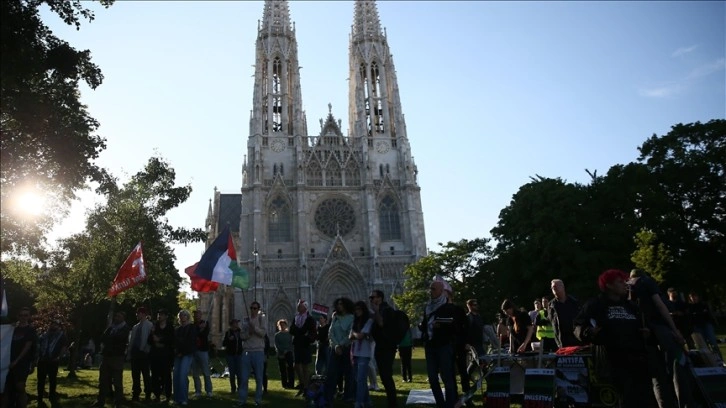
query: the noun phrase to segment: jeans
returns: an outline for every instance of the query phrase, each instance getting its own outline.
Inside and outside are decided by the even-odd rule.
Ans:
[[[687,357],[683,356],[684,352],[683,347],[676,342],[672,332],[669,327],[659,324],[650,324],[649,328],[657,340],[659,348],[654,354],[651,350],[650,366],[655,368],[655,376],[653,380],[655,396],[661,408],[671,407],[688,408],[694,406],[690,370],[686,364]],[[679,360],[684,361],[682,366]]]
[[[295,375],[293,363],[293,355],[292,351],[286,351],[282,356],[278,356],[278,361],[281,379],[281,381],[283,388],[294,388],[294,379]]]
[[[57,360],[52,361],[40,360],[37,366],[37,390],[38,400],[41,400],[44,393],[46,378],[48,378],[50,400],[53,401],[57,399],[57,394],[56,389],[59,364]]]
[[[375,350],[375,358],[378,371],[381,382],[385,390],[387,399],[387,408],[393,408],[397,406],[397,399],[395,382],[393,380],[393,364],[395,357],[396,350],[392,347],[383,347],[379,344],[377,344]]]
[[[244,351],[242,358],[242,366],[241,383],[239,389],[239,401],[245,404],[248,394],[250,372],[254,371],[256,386],[255,399],[255,403],[260,404],[262,399],[263,389],[264,360],[265,358],[264,351]]]
[[[239,387],[241,383],[242,363],[242,355],[241,354],[237,355],[227,355],[226,359],[229,372],[229,378],[231,390],[232,393],[236,392]]]
[[[408,380],[412,380],[412,349],[411,345],[406,347],[399,347],[399,355],[401,362],[401,374],[404,381]]]
[[[150,396],[151,392],[150,379],[150,367],[148,354],[139,352],[139,355],[133,356],[131,359],[132,392],[133,397],[138,398],[142,392],[141,385],[141,380],[143,379],[144,386],[143,390],[146,396]]]
[[[212,386],[208,351],[195,351],[193,355],[194,363],[192,366],[192,375],[194,383],[195,393],[197,395],[201,394],[201,387],[200,374],[204,375],[204,387],[206,393],[211,394],[212,392]]]
[[[350,356],[350,346],[346,346],[341,348],[342,353],[339,355],[335,353],[334,349],[330,348],[326,380],[324,388],[325,392],[325,401],[333,402],[339,378],[344,380],[344,385],[343,400],[352,400],[354,397],[354,376],[352,371]]]
[[[371,402],[367,383],[369,366],[370,362],[370,357],[354,357],[354,366],[356,386],[355,408],[362,408],[371,406]]]
[[[172,376],[173,356],[170,352],[168,353],[160,352],[156,353],[152,351],[150,355],[151,381],[152,393],[159,398],[163,393],[169,401],[172,394]]]
[[[723,359],[718,344],[713,324],[707,322],[707,323],[693,326],[693,331],[700,334],[704,340],[721,359]]]
[[[454,371],[455,362],[453,345],[449,344],[445,345],[435,346],[425,345],[425,354],[428,380],[438,407],[453,408],[458,400],[457,390]],[[446,396],[445,400],[438,379],[439,373],[444,384]]]
[[[102,405],[113,383],[114,397],[115,403],[118,404],[122,403],[124,399],[123,384],[123,371],[125,356],[103,356],[103,359],[99,369],[99,392],[97,401]]]
[[[315,370],[316,374],[321,375],[325,375],[328,363],[329,347],[325,346],[319,346],[317,352],[315,364]]]
[[[173,394],[175,403],[179,404],[188,402],[189,381],[188,376],[193,360],[193,354],[187,354],[189,355],[178,356],[174,358],[173,373]]]

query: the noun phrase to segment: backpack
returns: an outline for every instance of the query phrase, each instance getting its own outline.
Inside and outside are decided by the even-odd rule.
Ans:
[[[392,343],[396,346],[402,341],[410,327],[410,322],[408,317],[406,313],[401,310],[393,310],[392,321],[392,331],[390,332],[391,338]]]

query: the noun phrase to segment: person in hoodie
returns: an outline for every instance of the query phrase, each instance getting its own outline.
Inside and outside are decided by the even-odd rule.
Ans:
[[[646,346],[646,338],[650,333],[639,316],[640,310],[636,304],[628,300],[628,290],[627,281],[630,277],[624,272],[613,268],[602,273],[598,279],[598,285],[602,293],[598,297],[587,302],[573,321],[575,338],[585,343],[591,343],[604,350],[614,386],[620,398],[622,408],[640,408],[649,406],[651,381],[648,369],[648,354]]]
[[[49,399],[52,406],[58,405],[58,396],[56,390],[59,365],[59,359],[66,349],[67,345],[67,339],[65,334],[61,327],[60,320],[55,319],[51,321],[48,330],[39,337],[38,348],[37,375],[37,399],[39,407],[43,405],[43,397],[47,377],[49,388]]]
[[[257,301],[251,302],[249,315],[242,327],[241,332],[242,339],[245,340],[242,361],[242,368],[241,381],[238,389],[239,403],[241,406],[245,406],[248,395],[249,381],[250,373],[254,371],[256,385],[255,400],[255,404],[259,406],[262,400],[263,390],[265,350],[265,336],[267,332],[267,325],[265,320],[260,313],[260,305]]]

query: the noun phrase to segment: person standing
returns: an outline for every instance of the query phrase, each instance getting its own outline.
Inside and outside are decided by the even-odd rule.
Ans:
[[[533,324],[534,324],[540,310],[543,310],[543,305],[540,299],[539,298],[534,300],[533,305],[534,303],[534,309],[530,311],[528,313]]]
[[[195,393],[195,397],[200,397],[202,394],[201,387],[200,374],[204,379],[204,388],[207,396],[212,397],[212,388],[211,375],[209,363],[209,327],[207,321],[203,320],[200,310],[193,311],[194,324],[197,328],[196,350],[194,353],[194,361],[192,367],[192,375],[194,383]]]
[[[282,387],[285,389],[290,389],[294,388],[295,375],[293,366],[294,362],[292,344],[292,337],[290,334],[288,326],[288,321],[284,319],[280,319],[277,323],[278,332],[274,335],[274,341],[280,372]]]
[[[549,301],[547,298],[543,297],[541,301],[543,307],[539,310],[534,322],[536,329],[536,336],[540,341],[540,345],[542,348],[543,352],[549,353],[557,350],[557,345],[555,338],[554,330],[551,323],[547,317],[547,313],[546,311],[549,306]]]
[[[15,402],[15,407],[24,408],[28,405],[28,399],[26,391],[26,383],[27,377],[33,372],[34,354],[33,347],[35,347],[37,340],[37,332],[30,322],[31,312],[29,308],[24,307],[19,310],[18,319],[13,331],[13,335],[11,340],[10,353],[9,370],[6,378],[5,391],[2,396],[2,406],[7,407],[10,402]]]
[[[356,394],[354,408],[367,408],[371,406],[370,396],[368,386],[368,374],[370,365],[372,346],[371,330],[373,323],[366,303],[362,301],[357,301],[354,307],[354,319],[351,331],[349,337],[351,341],[351,355],[353,359],[356,384]]]
[[[138,307],[136,314],[138,322],[131,330],[127,355],[127,359],[131,362],[132,386],[132,401],[139,401],[142,390],[141,385],[141,379],[143,379],[144,386],[145,400],[149,401],[151,397],[150,371],[149,354],[151,347],[149,343],[149,338],[155,325],[147,318],[148,312],[145,307]]]
[[[455,377],[455,337],[464,333],[455,333],[456,322],[454,321],[457,314],[454,305],[448,302],[444,289],[444,282],[440,280],[434,280],[430,285],[430,298],[425,307],[422,321],[419,326],[424,344],[428,381],[435,399],[437,407],[448,408],[454,407],[458,399]],[[443,382],[446,394],[445,399],[439,381],[439,377]]]
[[[297,375],[300,388],[296,396],[303,395],[308,385],[309,379],[308,366],[312,361],[311,350],[311,346],[316,337],[316,323],[314,319],[308,312],[308,306],[304,299],[299,299],[297,306],[297,313],[294,319],[294,323],[290,329],[290,333],[292,337],[294,360],[294,368]]]
[[[412,360],[413,344],[411,330],[410,328],[406,333],[401,341],[398,346],[398,350],[399,356],[401,363],[401,373],[403,382],[412,382]]]
[[[723,362],[723,357],[721,354],[716,337],[714,326],[715,320],[711,311],[707,303],[702,300],[697,292],[693,291],[689,293],[689,302],[688,309],[693,325],[694,332],[699,333],[707,344],[719,357]]]
[[[329,334],[329,343],[330,347],[326,381],[324,385],[325,395],[325,400],[332,405],[333,400],[339,381],[344,382],[343,395],[343,401],[353,402],[354,398],[354,387],[350,355],[350,344],[349,333],[352,328],[354,303],[348,298],[342,297],[335,300],[334,305],[335,309],[331,320]]]
[[[574,296],[567,295],[563,281],[559,279],[553,279],[551,282],[551,289],[554,297],[550,302],[548,313],[548,319],[552,323],[556,343],[559,348],[573,346],[578,346],[582,344],[573,334],[573,328],[572,324],[574,317],[580,312],[580,303]]]
[[[260,313],[260,305],[256,300],[250,304],[250,314],[242,328],[241,334],[242,338],[245,342],[242,361],[242,369],[241,382],[238,389],[239,393],[239,405],[245,406],[248,395],[249,381],[250,373],[254,371],[256,385],[255,400],[255,405],[260,405],[262,400],[263,390],[263,380],[265,352],[265,343],[264,338],[267,332],[267,326],[265,321]]]
[[[43,405],[43,397],[45,388],[46,378],[48,379],[49,389],[49,398],[51,405],[55,407],[58,403],[58,397],[56,389],[57,385],[57,378],[59,366],[59,360],[61,356],[66,349],[67,344],[67,340],[64,332],[61,328],[61,320],[53,319],[47,331],[39,337],[38,346],[37,379],[37,396],[38,406]]]
[[[372,312],[372,318],[374,322],[372,333],[373,338],[375,342],[375,360],[381,382],[385,390],[388,408],[395,408],[397,404],[396,387],[393,378],[393,364],[395,357],[397,345],[391,339],[391,333],[396,330],[394,319],[394,311],[384,300],[384,293],[380,290],[373,290],[370,294],[369,299]]]
[[[241,382],[242,359],[243,349],[243,342],[239,319],[233,318],[235,319],[230,320],[230,327],[225,334],[222,344],[225,350],[227,365],[229,372],[230,389],[232,394],[235,394]]]
[[[189,382],[188,376],[192,365],[197,345],[198,333],[197,326],[191,322],[191,318],[190,313],[186,310],[181,310],[178,314],[179,325],[176,329],[174,335],[174,354],[175,356],[173,366],[173,397],[176,404],[184,406],[188,404]]]
[[[640,312],[637,305],[627,300],[628,287],[626,283],[628,276],[625,272],[618,270],[607,270],[598,277],[598,286],[602,292],[600,296],[587,302],[573,321],[574,333],[579,340],[605,349],[613,384],[620,398],[622,408],[641,408],[649,406],[650,377],[648,371],[648,359],[645,338],[648,332],[639,316]]]
[[[468,299],[466,305],[468,310],[467,317],[468,323],[467,342],[475,351],[479,359],[482,359],[486,353],[484,346],[484,327],[485,325],[483,317],[479,314],[479,305],[477,299]]]
[[[124,402],[123,379],[123,370],[130,330],[125,320],[126,316],[121,310],[114,313],[111,324],[106,329],[102,335],[100,343],[103,348],[102,354],[103,358],[99,370],[99,381],[97,401],[91,406],[95,408],[100,408],[105,406],[105,398],[113,384],[115,408],[120,408]]]
[[[665,303],[660,290],[655,280],[644,272],[638,269],[633,269],[630,274],[630,300],[637,302],[640,312],[657,345],[649,347],[649,363],[653,377],[653,391],[660,408],[689,407],[693,404],[688,370],[685,366],[685,359],[680,359],[684,352],[685,340],[675,324]]]
[[[174,360],[174,329],[168,321],[168,312],[164,309],[159,309],[157,313],[157,320],[154,324],[149,341],[150,347],[149,358],[151,373],[151,387],[155,402],[160,402],[160,398],[163,392],[167,402],[171,402],[172,390],[172,368]]]
[[[692,322],[688,310],[688,305],[679,297],[679,293],[672,287],[667,289],[668,298],[666,302],[666,305],[676,326],[686,341],[689,349],[695,349],[695,344],[694,344],[691,336],[693,332]]]
[[[327,316],[323,315],[318,319],[317,336],[317,349],[315,367],[315,371],[317,375],[324,375],[327,367],[329,347],[329,328],[330,328]]]

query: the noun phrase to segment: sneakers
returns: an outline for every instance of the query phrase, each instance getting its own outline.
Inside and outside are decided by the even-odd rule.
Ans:
[[[209,392],[208,393],[207,391],[206,396],[211,398],[213,395],[211,391]]]

